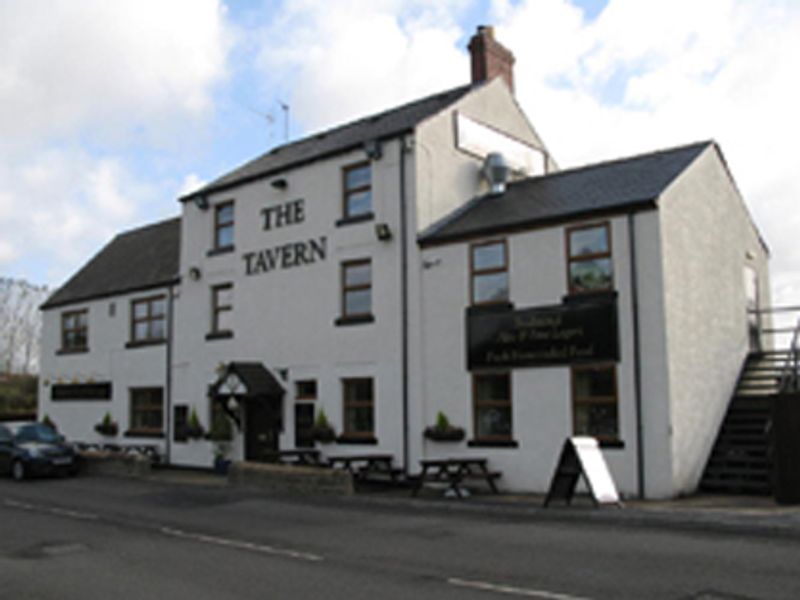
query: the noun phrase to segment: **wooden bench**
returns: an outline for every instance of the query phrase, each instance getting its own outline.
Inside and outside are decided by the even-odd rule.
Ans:
[[[495,481],[502,476],[501,471],[488,471],[488,459],[481,457],[452,458],[439,459],[424,459],[419,461],[422,469],[419,475],[414,478],[415,484],[412,488],[412,496],[416,496],[426,482],[443,482],[448,484],[447,490],[451,490],[457,498],[465,498],[464,489],[461,485],[465,480],[472,480],[485,482],[493,493],[499,493]]]
[[[320,451],[312,448],[301,448],[299,449],[294,449],[280,450],[269,453],[268,458],[280,463],[304,466],[322,466]]]
[[[387,479],[393,484],[397,484],[403,473],[402,469],[393,467],[393,456],[389,454],[364,454],[360,455],[327,456],[328,464],[334,468],[341,468],[352,474],[355,481],[371,481]]]

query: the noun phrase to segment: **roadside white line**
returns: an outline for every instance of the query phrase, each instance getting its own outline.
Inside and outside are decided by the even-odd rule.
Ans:
[[[100,517],[95,514],[48,506],[31,504],[9,499],[4,499],[4,504],[8,507],[31,511],[46,512],[54,515],[83,520],[96,520]]]
[[[83,520],[96,520],[100,517],[98,515],[90,513],[85,513],[71,510],[67,509],[55,508],[47,508],[48,512],[59,516],[63,516],[76,519]]]
[[[465,580],[457,578],[451,578],[446,581],[452,585],[492,592],[551,600],[590,600],[589,598],[581,597],[565,594],[552,592],[544,590],[537,590],[524,588],[520,588],[499,584],[495,584],[487,582]]]
[[[162,527],[161,532],[165,535],[227,547],[274,555],[315,562],[324,560],[321,556],[309,553],[256,544],[251,542],[222,538],[201,534],[192,533],[166,527]]]

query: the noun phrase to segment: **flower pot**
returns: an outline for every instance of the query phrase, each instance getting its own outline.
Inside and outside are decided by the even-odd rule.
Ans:
[[[433,441],[450,442],[455,442],[463,440],[465,436],[465,432],[463,428],[457,427],[449,427],[444,429],[433,426],[425,429],[424,432],[424,436],[428,439]]]

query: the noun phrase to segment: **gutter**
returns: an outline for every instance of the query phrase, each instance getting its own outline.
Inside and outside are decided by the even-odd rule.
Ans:
[[[631,299],[632,307],[631,314],[633,334],[634,378],[634,388],[636,412],[636,436],[638,497],[645,499],[645,461],[643,444],[642,393],[641,354],[639,319],[638,286],[636,253],[635,222],[635,214],[631,212],[628,217]]]
[[[172,353],[174,325],[173,326],[174,314],[174,286],[170,284],[168,298],[166,357],[165,404],[166,408],[165,423],[165,461],[167,465],[171,464],[171,441],[172,437],[171,432],[172,398],[172,380],[171,373]]]
[[[401,298],[401,390],[402,412],[403,466],[405,473],[409,473],[409,392],[408,387],[409,365],[409,333],[408,304],[408,231],[406,179],[406,139],[403,135],[399,139],[400,179],[399,184],[400,206],[400,229],[401,273],[400,290]]]

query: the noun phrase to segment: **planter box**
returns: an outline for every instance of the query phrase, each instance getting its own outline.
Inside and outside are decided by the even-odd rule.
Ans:
[[[432,441],[449,442],[457,442],[463,440],[465,437],[465,432],[463,428],[453,427],[444,430],[434,427],[429,427],[425,429],[424,434],[425,438]]]

